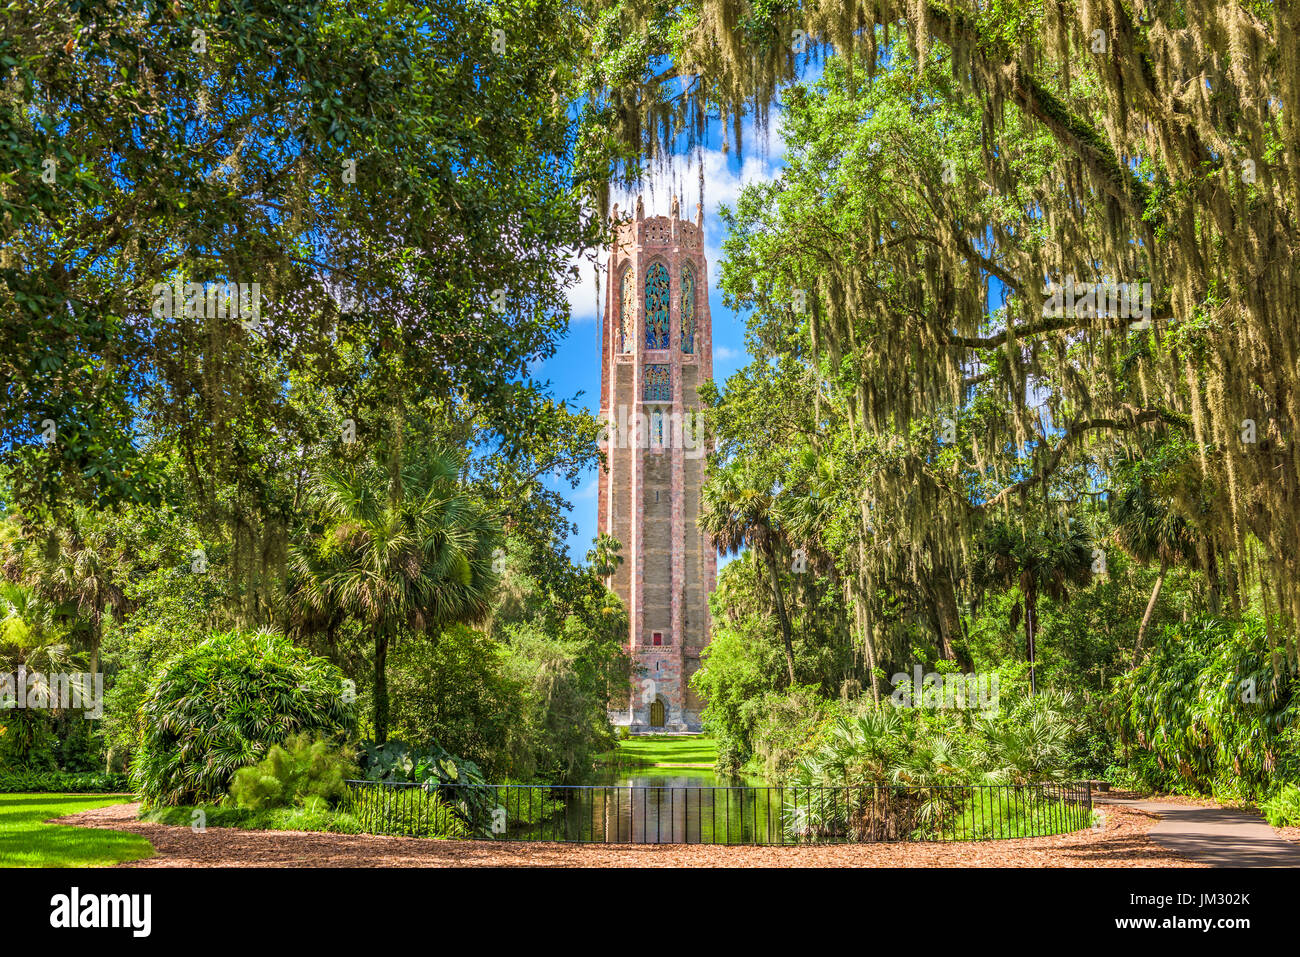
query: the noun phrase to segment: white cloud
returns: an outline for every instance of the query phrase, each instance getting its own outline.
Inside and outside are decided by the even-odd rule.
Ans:
[[[739,350],[723,345],[715,348],[713,353],[715,360],[726,362],[736,361],[742,358],[742,354]]]
[[[597,257],[602,269],[606,256],[603,250],[598,253],[588,252],[584,255],[573,255],[570,260],[570,265],[578,269],[578,281],[567,289],[566,294],[570,306],[572,322],[593,322],[597,314],[597,288],[593,259]]]
[[[750,122],[745,128],[745,156],[738,169],[732,169],[732,155],[715,148],[676,157],[673,165],[649,168],[646,178],[630,190],[612,189],[610,202],[619,206],[621,216],[634,210],[637,196],[643,195],[646,216],[667,215],[674,192],[679,196],[682,217],[693,220],[699,195],[698,184],[699,168],[702,163],[704,175],[705,254],[712,278],[717,279],[716,264],[720,257],[721,221],[717,218],[720,205],[734,206],[742,190],[749,184],[772,181],[779,170],[784,150],[781,111],[772,110],[766,132],[760,134]],[[597,292],[591,254],[575,256],[569,262],[579,268],[579,281],[569,288],[568,297],[573,322],[593,322],[597,314],[596,300]],[[606,254],[601,250],[599,260],[603,266]]]

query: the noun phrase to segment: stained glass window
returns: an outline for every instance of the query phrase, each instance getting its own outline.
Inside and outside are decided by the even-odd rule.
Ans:
[[[620,304],[619,353],[625,353],[633,352],[634,334],[635,302],[635,279],[633,271],[630,267],[625,269],[622,276],[620,294]]]
[[[643,376],[643,401],[672,401],[672,392],[670,370],[669,365],[651,364],[644,367]]]
[[[667,267],[660,263],[654,263],[649,268],[646,275],[645,308],[645,348],[655,350],[664,350],[669,348],[670,280]]]
[[[694,349],[695,327],[695,279],[692,266],[683,264],[681,278],[681,349],[683,353],[692,354]]]

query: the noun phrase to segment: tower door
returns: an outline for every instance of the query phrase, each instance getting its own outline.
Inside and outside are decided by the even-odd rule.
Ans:
[[[660,728],[664,727],[665,721],[665,710],[662,700],[657,699],[651,704],[650,711],[650,718],[649,722],[651,727]]]

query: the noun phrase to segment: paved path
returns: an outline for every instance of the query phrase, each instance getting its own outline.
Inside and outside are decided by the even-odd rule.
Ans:
[[[1261,867],[1300,867],[1300,845],[1279,838],[1265,821],[1254,815],[1226,808],[1204,807],[1134,799],[1110,798],[1094,794],[1094,802],[1099,805],[1120,805],[1159,815],[1160,819],[1148,832],[1148,837],[1167,849],[1195,861],[1213,866]]]

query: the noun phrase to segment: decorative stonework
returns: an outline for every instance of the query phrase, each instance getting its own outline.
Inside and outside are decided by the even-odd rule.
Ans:
[[[624,561],[608,583],[627,605],[630,622],[628,645],[635,669],[626,708],[613,710],[610,720],[646,732],[662,706],[663,730],[700,730],[700,703],[688,686],[710,634],[708,598],[716,582],[716,553],[697,526],[704,469],[703,454],[687,454],[680,439],[682,418],[699,409],[698,387],[712,376],[711,328],[707,296],[707,268],[703,256],[702,215],[698,208],[694,224],[681,219],[675,201],[670,216],[646,217],[640,199],[634,216],[615,221],[615,239],[607,265],[601,416],[613,429],[620,418],[640,416],[646,441],[606,448],[606,467],[599,476],[599,530],[620,540]]]

